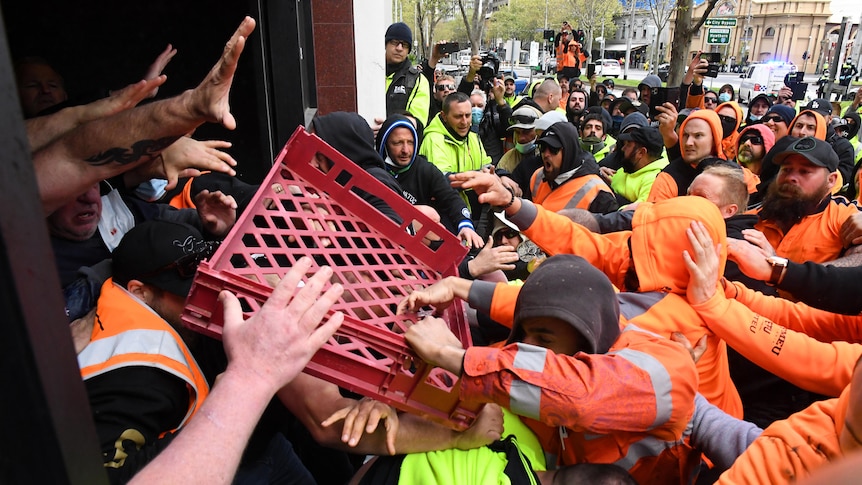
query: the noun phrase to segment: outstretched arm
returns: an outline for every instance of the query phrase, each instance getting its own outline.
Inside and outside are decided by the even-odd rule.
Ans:
[[[161,151],[180,137],[206,122],[220,123],[232,131],[236,126],[236,121],[230,112],[229,95],[238,60],[244,48],[246,38],[256,28],[254,19],[246,17],[226,45],[221,57],[199,86],[176,97],[156,102],[94,121],[78,127],[33,155],[33,159],[45,214],[49,214],[99,180],[112,177],[144,164],[149,164],[151,178],[166,178],[181,171],[176,167],[166,167],[159,156]],[[213,166],[195,168],[221,171],[233,174],[233,169],[221,161]],[[169,180],[169,187],[176,183],[176,178]],[[164,81],[164,76],[158,76],[158,80]]]
[[[323,292],[323,288],[333,273],[328,267],[322,268],[299,289],[301,278],[311,267],[311,260],[303,257],[287,274],[258,313],[245,322],[242,318],[240,304],[234,295],[224,290],[219,296],[225,312],[224,342],[229,361],[228,366],[197,414],[166,449],[138,474],[130,483],[166,483],[175,482],[209,484],[231,482],[252,431],[275,392],[298,375],[316,352],[338,328],[344,316],[338,311],[324,322],[326,313],[341,295],[343,288],[336,284]],[[200,443],[219,442],[219,447],[201,447]]]

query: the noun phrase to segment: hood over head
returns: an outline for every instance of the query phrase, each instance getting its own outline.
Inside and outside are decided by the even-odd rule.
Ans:
[[[727,159],[731,160],[736,158],[736,153],[738,138],[738,131],[743,119],[743,111],[737,102],[729,101],[718,105],[715,110],[717,114],[723,107],[729,107],[734,110],[736,122],[732,127],[730,134],[722,139],[722,149]],[[722,125],[722,136],[724,133],[724,125]]]
[[[315,134],[336,150],[361,167],[366,169],[373,166],[385,168],[385,164],[374,146],[374,134],[365,119],[357,113],[349,112],[335,112],[312,119],[311,123],[314,129]]]
[[[511,333],[507,343],[521,342],[525,336],[521,325],[530,318],[549,317],[561,320],[572,326],[585,340],[587,347],[584,351],[591,354],[603,354],[607,352],[620,335],[620,311],[615,289],[608,278],[603,273],[579,256],[562,254],[550,257],[541,263],[525,282],[518,295],[514,313],[514,321]]]
[[[759,94],[750,100],[748,104],[749,107],[758,102],[762,101],[766,102],[768,109],[775,105],[772,97],[766,94]],[[745,116],[744,121],[746,124],[750,124],[760,122],[760,120],[753,120],[751,117],[751,111],[750,108]]]
[[[804,114],[807,115],[813,115],[816,120],[816,124],[815,133],[812,137],[825,141],[827,137],[827,126],[825,118],[817,111],[805,109],[795,116],[788,126],[789,131],[792,131],[793,127],[798,119]]]
[[[716,205],[703,197],[691,196],[681,196],[649,204],[642,204],[637,207],[633,216],[630,242],[632,257],[639,283],[638,292],[655,291],[663,291],[684,295],[689,279],[689,275],[682,256],[683,250],[693,251],[685,232],[693,221],[701,221],[715,244],[721,243],[719,274],[723,274],[727,256],[726,245],[726,225]]]
[[[849,128],[846,138],[851,139],[859,133],[860,124],[862,124],[862,118],[858,113],[849,111],[841,117],[845,120],[851,120],[855,123],[852,125],[848,124]]]
[[[651,74],[645,77],[638,86],[639,92],[642,88],[642,86],[646,86],[652,88],[662,87],[662,82],[660,78],[656,75]]]
[[[713,137],[713,145],[714,155],[720,158],[726,158],[722,146],[722,131],[721,122],[716,112],[712,110],[704,109],[691,112],[687,118],[681,123],[678,132],[680,136],[680,145],[682,142],[682,134],[686,125],[693,119],[701,119],[707,121],[711,129]]]
[[[775,145],[775,135],[769,128],[762,124],[760,123],[745,127],[739,134],[738,140],[740,140],[744,137],[746,133],[753,132],[757,132],[763,138],[764,148],[764,154],[770,150]]]
[[[553,187],[560,185],[571,179],[579,173],[580,169],[584,168],[586,173],[596,169],[594,160],[586,167],[588,160],[583,156],[583,152],[580,146],[579,138],[577,129],[570,123],[566,122],[560,122],[553,125],[543,132],[541,136],[537,139],[537,144],[545,144],[554,147],[560,147],[563,149],[560,170],[560,175],[553,181],[547,181]]]
[[[415,160],[419,150],[419,139],[417,131],[410,120],[406,116],[395,114],[388,117],[383,123],[378,131],[375,141],[375,147],[390,171],[399,172],[403,172],[410,168]],[[396,128],[406,128],[411,132],[414,142],[414,152],[409,164],[404,167],[399,166],[389,157],[386,146],[387,139]]]

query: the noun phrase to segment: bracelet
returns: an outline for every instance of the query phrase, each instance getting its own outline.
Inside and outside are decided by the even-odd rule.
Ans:
[[[511,199],[510,200],[506,205],[498,207],[505,210],[506,209],[512,206],[514,202],[516,197],[515,196],[514,190],[510,187],[509,186],[505,186],[505,188],[509,191],[511,195]]]

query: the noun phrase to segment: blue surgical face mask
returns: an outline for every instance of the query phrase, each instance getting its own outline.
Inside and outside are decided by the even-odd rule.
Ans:
[[[762,115],[759,115],[749,114],[749,118],[750,120],[755,122],[760,120],[762,117]]]
[[[472,107],[471,110],[472,120],[472,124],[475,125],[479,125],[483,117],[484,112],[482,108],[476,107]]]
[[[718,99],[719,103],[723,103],[728,102],[731,100],[731,96],[728,92],[723,92],[718,95]]]
[[[156,201],[164,195],[166,191],[165,189],[168,183],[167,180],[161,179],[152,179],[138,185],[134,191],[137,196],[143,200],[150,202]]]
[[[516,141],[514,145],[516,150],[520,153],[524,155],[534,153],[536,145],[536,139],[526,144],[521,144]]]

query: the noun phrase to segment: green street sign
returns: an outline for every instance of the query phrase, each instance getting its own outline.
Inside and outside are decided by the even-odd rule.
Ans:
[[[737,27],[737,18],[710,18],[705,21],[704,25],[708,26],[723,27]]]
[[[709,28],[707,32],[707,43],[710,44],[726,45],[729,44],[730,38],[730,28]]]

